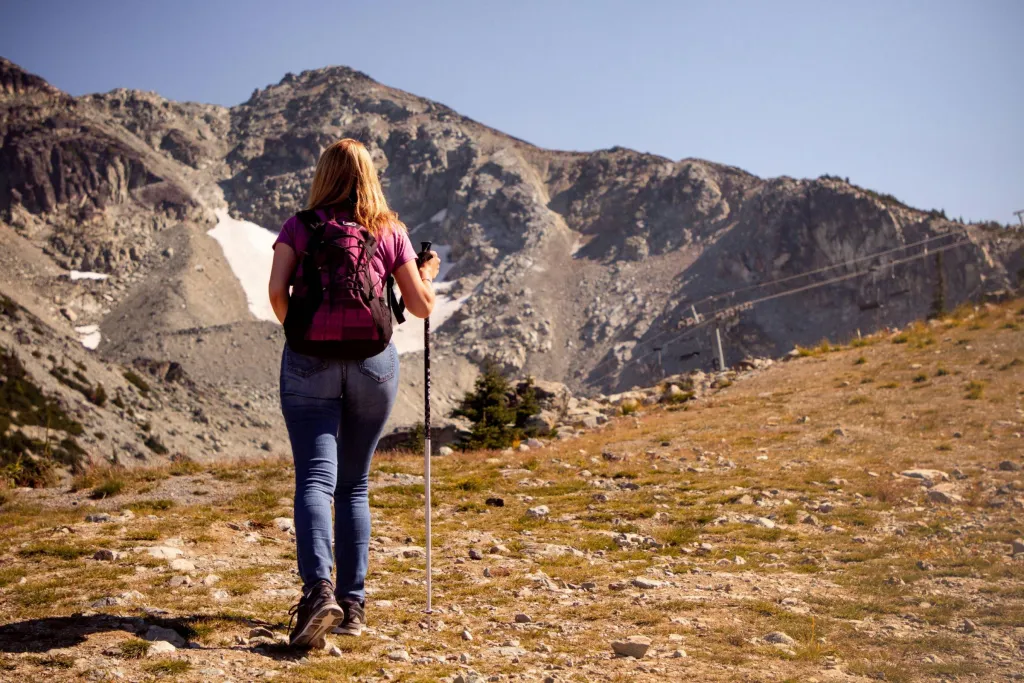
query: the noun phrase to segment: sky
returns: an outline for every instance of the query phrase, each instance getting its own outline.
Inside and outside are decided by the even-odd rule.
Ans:
[[[0,54],[74,95],[125,87],[158,92],[167,98],[234,105],[289,73],[330,65],[349,65],[384,83],[443,103],[467,116],[542,147],[584,151],[621,146],[677,159],[695,157],[732,165],[764,177],[838,175],[923,209],[944,209],[950,217],[1018,223],[1012,212],[1024,207],[1024,0],[647,0],[438,1],[178,0],[171,2],[0,0]]]

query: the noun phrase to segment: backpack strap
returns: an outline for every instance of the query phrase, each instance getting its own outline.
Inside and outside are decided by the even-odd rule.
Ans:
[[[397,298],[394,287],[395,285],[395,279],[393,275],[388,275],[386,282],[386,286],[388,302],[398,324],[405,323],[405,317],[404,312],[406,307],[403,301]]]
[[[310,234],[305,250],[299,256],[302,266],[303,281],[307,295],[301,299],[302,306],[291,305],[285,321],[286,332],[293,334],[300,338],[305,335],[323,299],[323,285],[319,266],[316,261],[315,255],[322,242],[326,224],[314,210],[305,210],[295,214]]]

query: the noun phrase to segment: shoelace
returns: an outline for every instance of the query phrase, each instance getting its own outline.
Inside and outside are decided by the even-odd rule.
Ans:
[[[289,609],[288,613],[290,616],[290,618],[288,626],[288,630],[291,631],[294,622],[297,616],[299,610],[303,603],[303,600],[300,599],[300,601]]]

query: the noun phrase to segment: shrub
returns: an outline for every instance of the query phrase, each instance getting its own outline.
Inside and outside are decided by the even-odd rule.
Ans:
[[[165,455],[169,452],[165,445],[154,435],[150,435],[144,442],[145,446],[158,455]]]
[[[126,380],[137,388],[141,393],[146,394],[150,391],[150,386],[146,381],[132,370],[126,370],[123,375]]]
[[[132,638],[119,644],[120,657],[127,659],[141,659],[145,657],[150,649],[151,643],[145,640],[137,638]]]
[[[421,421],[414,424],[411,429],[407,438],[395,447],[399,450],[422,453],[425,447],[425,437],[426,433],[424,423]]]
[[[470,436],[463,446],[472,449],[497,449],[509,447],[524,434],[523,428],[530,416],[539,412],[532,380],[527,380],[521,395],[511,388],[509,380],[492,359],[484,361],[483,371],[474,386],[474,390],[466,393],[459,406],[451,415],[465,417],[473,423]]]
[[[110,475],[96,486],[90,494],[90,498],[95,499],[102,499],[115,496],[121,493],[125,485],[125,481],[120,477],[116,475]]]
[[[171,476],[182,476],[196,474],[203,470],[202,466],[184,453],[176,453],[171,456],[171,465],[168,472]]]
[[[985,385],[983,381],[970,381],[967,385],[965,398],[969,400],[976,400],[981,399]]]

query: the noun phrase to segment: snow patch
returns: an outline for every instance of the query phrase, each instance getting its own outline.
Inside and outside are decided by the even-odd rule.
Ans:
[[[68,275],[72,281],[83,280],[100,280],[100,281],[108,279],[109,275],[101,273],[71,270]]]
[[[429,222],[434,223],[442,223],[446,219],[448,210],[447,208],[443,208],[433,215],[429,220]]]
[[[434,283],[434,289],[436,297],[434,310],[430,318],[432,330],[436,330],[462,307],[470,295],[455,298],[447,294],[454,282],[445,280],[448,273],[455,264],[450,259],[451,247],[434,244],[433,249],[441,259],[439,274]],[[405,324],[395,326],[392,338],[400,355],[424,350],[423,320],[407,314]]]
[[[102,339],[98,325],[88,325],[73,328],[79,336],[81,342],[84,347],[91,350],[97,349]]]
[[[240,283],[246,296],[250,311],[256,319],[278,322],[269,301],[268,284],[273,257],[273,246],[277,235],[254,223],[232,218],[226,209],[220,209],[215,212],[218,220],[217,225],[207,233],[220,244],[230,267]]]

